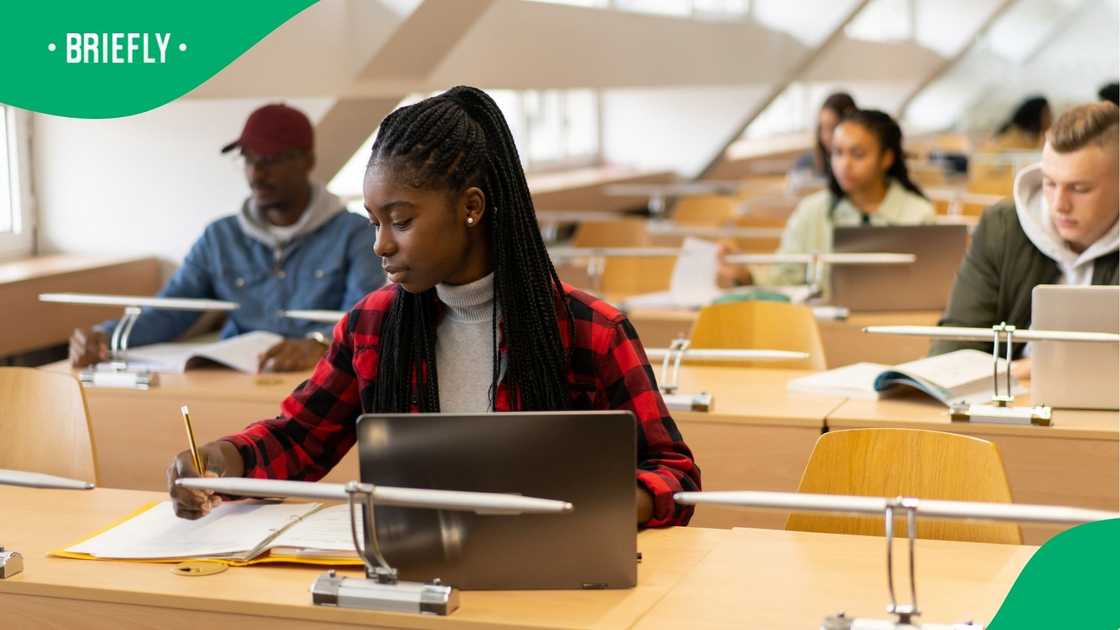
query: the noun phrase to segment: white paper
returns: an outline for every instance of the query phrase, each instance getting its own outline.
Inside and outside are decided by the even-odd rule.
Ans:
[[[351,528],[349,505],[343,504],[325,508],[306,517],[283,532],[267,546],[271,549],[277,550],[285,555],[302,555],[306,556],[321,555],[325,552],[335,552],[329,555],[356,555]],[[359,536],[362,536],[362,515],[364,504],[355,507]]]
[[[878,399],[882,394],[874,389],[875,379],[884,371],[890,369],[889,366],[865,362],[854,364],[797,378],[788,382],[787,391],[845,396],[857,399]]]
[[[171,502],[167,501],[105,532],[67,549],[71,552],[88,554],[102,558],[129,559],[153,559],[232,556],[248,552],[274,533],[319,506],[314,503],[280,503],[276,504],[231,502],[220,504],[206,516],[196,520],[183,519],[175,516]]]
[[[673,269],[670,286],[670,291],[675,302],[682,305],[695,304],[706,304],[719,297],[722,293],[717,284],[719,246],[712,242],[692,237],[685,237],[681,250]]]
[[[168,373],[182,373],[189,367],[192,359],[208,359],[245,373],[257,373],[260,355],[284,339],[279,335],[264,331],[254,331],[213,343],[170,343],[145,346],[128,350],[128,360],[130,366],[147,368],[153,371]]]

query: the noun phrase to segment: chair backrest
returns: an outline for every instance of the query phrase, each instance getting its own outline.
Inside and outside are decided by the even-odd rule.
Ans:
[[[88,419],[88,412],[81,384],[72,375],[29,368],[2,367],[0,373],[0,468],[23,470],[80,479],[97,483],[93,441]]]
[[[810,357],[806,360],[782,363],[731,362],[736,365],[746,365],[824,370],[827,366],[818,325],[811,308],[805,306],[781,302],[755,300],[709,305],[700,311],[690,334],[691,348],[762,349],[798,351],[809,353]]]
[[[1011,503],[1012,498],[1001,457],[995,444],[979,438],[944,432],[910,429],[875,428],[829,431],[818,439],[801,479],[799,493],[836,494],[888,497],[904,496],[931,499]],[[918,515],[918,534],[920,538],[964,541],[1021,544],[1021,530],[1017,524],[923,519]],[[790,530],[883,536],[885,530],[883,517],[859,517],[821,513],[792,513],[785,527]],[[907,530],[898,528],[900,521],[896,521],[896,532]]]
[[[740,202],[736,197],[716,195],[698,195],[682,197],[673,208],[670,218],[676,223],[684,225],[692,225],[715,226],[724,224],[735,217]]]
[[[677,257],[607,257],[604,264],[599,293],[613,299],[648,293],[668,291],[671,285],[672,275]]]
[[[617,220],[585,222],[578,225],[572,239],[572,247],[629,247],[644,246],[648,244],[647,219],[636,217],[634,218],[621,218]]]

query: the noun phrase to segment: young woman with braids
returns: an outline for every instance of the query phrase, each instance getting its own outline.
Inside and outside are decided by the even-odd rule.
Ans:
[[[355,443],[355,418],[366,412],[477,412],[523,410],[620,409],[632,411],[637,418],[636,522],[649,527],[688,523],[692,510],[674,503],[673,492],[699,489],[699,472],[664,404],[636,332],[625,317],[610,305],[560,282],[543,244],[527,184],[509,128],[494,101],[479,89],[458,87],[391,113],[379,127],[364,179],[364,200],[375,236],[373,242],[391,284],[364,297],[336,326],[330,348],[309,379],[283,402],[281,415],[200,448],[207,475],[316,480],[324,476]],[[178,515],[189,519],[205,515],[221,497],[173,487],[174,478],[196,474],[185,451],[170,466],[167,477]]]
[[[874,110],[855,110],[842,119],[834,132],[828,177],[828,188],[803,198],[787,222],[777,253],[818,253],[832,251],[832,227],[863,225],[904,225],[932,223],[936,212],[919,187],[910,179],[903,152],[901,128],[888,114]],[[803,284],[805,272],[804,265],[779,265],[757,268],[755,278],[746,268],[722,265],[719,280],[722,286],[757,284],[767,286],[785,286]],[[822,283],[826,291],[829,284],[826,270]]]

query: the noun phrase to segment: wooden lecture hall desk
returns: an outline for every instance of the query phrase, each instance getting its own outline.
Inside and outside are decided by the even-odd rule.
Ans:
[[[223,368],[191,369],[182,374],[159,373],[159,384],[148,390],[116,388],[85,388],[100,486],[115,488],[162,490],[166,488],[165,472],[173,457],[188,446],[179,407],[189,404],[194,433],[201,444],[240,430],[250,423],[278,415],[282,399],[308,377],[310,372],[279,374],[246,374]],[[357,479],[357,458],[351,453],[328,476],[329,481],[342,482]],[[66,362],[57,362],[42,369],[71,372]]]
[[[703,630],[757,628],[770,630],[818,628],[825,617],[843,612],[849,617],[887,618],[885,611],[889,598],[886,584],[884,539],[880,537],[745,529],[735,529],[635,625],[642,630],[673,628]],[[918,540],[916,547],[916,578],[920,622],[946,624],[970,621],[988,625],[1036,547],[932,540]],[[905,541],[895,538],[895,590],[901,604],[910,602]]]
[[[13,324],[0,327],[0,357],[34,350],[66,342],[74,328],[85,327],[120,315],[120,309],[102,307],[44,303],[37,298],[41,293],[68,292],[114,293],[132,295],[149,295],[158,290],[162,278],[158,259],[70,255],[50,255],[0,262],[0,302],[5,308],[4,320]],[[35,325],[14,325],[18,322]]]
[[[160,374],[160,384],[148,390],[85,388],[101,487],[155,490],[166,489],[165,471],[174,456],[187,447],[179,407],[189,404],[196,438],[203,443],[236,432],[253,421],[276,416],[282,399],[307,377],[307,373],[250,375],[227,369],[192,369],[183,374]],[[701,469],[704,489],[795,491],[812,447],[822,431],[825,416],[845,400],[840,397],[821,396],[806,400],[787,393],[786,382],[808,371],[699,366],[682,366],[679,378],[682,393],[712,392],[714,410],[707,412],[672,412]],[[693,522],[704,527],[784,527],[785,514],[741,511],[728,508],[709,508]],[[325,480],[341,482],[359,478],[355,451],[350,452]],[[66,363],[54,363],[46,369],[70,371]]]
[[[446,618],[312,606],[308,587],[323,567],[261,566],[236,568],[203,578],[174,576],[168,564],[73,560],[47,557],[46,553],[69,545],[148,502],[164,498],[158,493],[100,488],[89,492],[53,491],[0,487],[4,516],[0,523],[0,540],[24,556],[24,572],[0,582],[0,603],[5,625],[25,629],[82,627],[96,630],[150,628],[173,630],[231,627],[248,630],[316,630],[341,627],[483,629],[514,628],[592,628],[605,630],[631,628],[814,628],[827,615],[844,610],[850,615],[883,616],[886,594],[883,538],[761,530],[714,530],[691,527],[639,532],[637,545],[642,554],[637,588],[621,590],[559,591],[463,591],[459,610]],[[919,540],[917,560],[919,597],[924,621],[990,620],[1034,547]],[[343,574],[360,575],[353,568]]]
[[[844,320],[817,320],[828,369],[860,362],[870,362],[893,365],[919,359],[928,354],[930,340],[918,337],[884,336],[873,336],[861,331],[865,326],[892,325],[936,325],[941,315],[939,311],[909,311],[905,312],[874,312],[854,313]],[[698,311],[669,309],[635,309],[628,312],[628,316],[646,347],[668,347],[674,338],[689,336]]]
[[[1117,511],[1120,506],[1120,412],[1053,409],[1052,427],[951,422],[946,407],[921,396],[908,395],[876,401],[850,399],[828,414],[826,422],[829,430],[872,427],[900,427],[946,431],[970,435],[994,442],[1000,449],[1015,503],[1063,505]],[[1039,545],[1065,527],[1049,526],[1023,526],[1025,543]],[[1029,405],[1029,396],[1021,396],[1016,404]]]
[[[713,397],[712,411],[704,412],[673,411],[672,415],[690,448],[701,471],[703,490],[758,490],[795,492],[810,454],[823,429],[823,419],[846,400],[838,396],[817,396],[810,398],[787,392],[788,380],[811,373],[801,370],[683,365],[679,378],[680,393],[711,392]],[[752,511],[712,506],[697,511],[692,522],[695,526],[728,528],[734,526],[784,528],[787,513],[773,511]]]

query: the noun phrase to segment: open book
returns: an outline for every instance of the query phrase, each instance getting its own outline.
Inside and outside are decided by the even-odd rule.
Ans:
[[[170,501],[150,504],[136,513],[77,544],[52,554],[61,557],[84,559],[105,559],[177,562],[186,559],[218,560],[235,566],[268,562],[296,562],[341,565],[361,564],[353,545],[348,504],[324,507],[317,503],[226,502],[221,504],[206,516],[193,521],[176,517]]]
[[[146,368],[154,372],[173,373],[183,373],[186,369],[211,361],[247,373],[258,373],[259,356],[284,339],[279,335],[264,331],[255,331],[212,343],[165,343],[139,347],[128,351],[128,361],[131,366]]]
[[[950,353],[921,359],[892,367],[873,363],[859,363],[791,380],[786,388],[792,392],[831,394],[856,399],[875,399],[907,389],[920,391],[948,406],[957,403],[985,403],[991,400],[993,392],[993,358],[991,354],[975,350],[959,350]],[[1001,359],[998,364],[1001,383],[1006,376],[1007,362]],[[1025,393],[1025,389],[1013,381],[1013,394]]]

